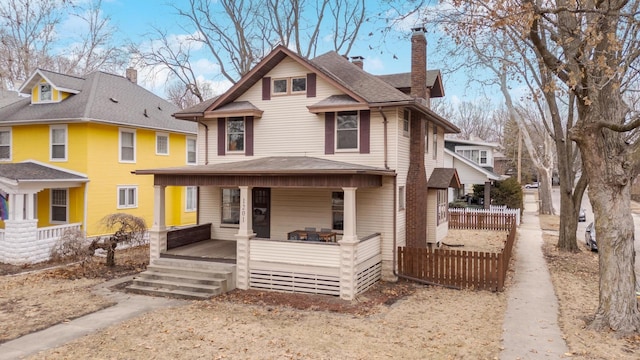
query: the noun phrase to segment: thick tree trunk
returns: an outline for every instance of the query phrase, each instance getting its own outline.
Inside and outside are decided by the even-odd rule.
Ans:
[[[558,247],[560,250],[574,252],[578,252],[578,247],[576,238],[576,234],[578,225],[578,216],[579,206],[575,205],[573,197],[571,194],[571,185],[565,183],[564,185],[561,179],[560,192],[560,217]],[[583,196],[579,196],[580,202]]]
[[[552,178],[551,169],[544,167],[538,167],[539,195],[540,206],[539,211],[540,214],[555,214],[555,211],[553,207],[551,192],[552,190]]]
[[[608,94],[601,94],[605,102],[614,103],[617,99],[620,106],[611,105],[598,107],[597,103],[582,108],[584,121],[579,128],[575,126],[571,132],[581,150],[583,161],[583,168],[589,179],[589,198],[594,211],[599,257],[599,305],[590,328],[598,330],[606,330],[611,329],[621,334],[640,332],[640,313],[635,293],[636,279],[634,267],[635,262],[634,237],[634,225],[631,213],[630,194],[631,181],[633,176],[629,147],[624,141],[620,133],[600,127],[597,122],[601,119],[614,120],[625,117],[618,112],[623,106],[622,99]]]

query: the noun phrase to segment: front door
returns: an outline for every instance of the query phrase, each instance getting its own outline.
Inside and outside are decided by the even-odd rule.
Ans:
[[[252,188],[252,195],[253,202],[252,207],[252,212],[253,216],[252,223],[253,230],[258,238],[270,238],[270,188]]]

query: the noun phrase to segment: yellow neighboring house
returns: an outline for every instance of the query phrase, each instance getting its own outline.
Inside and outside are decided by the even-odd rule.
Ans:
[[[18,91],[26,97],[0,108],[0,262],[16,264],[39,262],[48,259],[52,246],[66,229],[75,227],[84,230],[89,237],[103,235],[107,230],[101,227],[100,220],[107,214],[121,212],[143,217],[150,227],[153,216],[154,198],[153,178],[132,175],[132,171],[139,168],[196,164],[196,123],[173,119],[172,114],[178,111],[177,107],[136,84],[137,73],[129,68],[126,77],[96,71],[82,78],[37,69]],[[195,224],[197,220],[197,187],[177,186],[166,188],[166,223],[172,226]]]

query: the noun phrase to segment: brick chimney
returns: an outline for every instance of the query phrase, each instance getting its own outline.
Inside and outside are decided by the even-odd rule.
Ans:
[[[427,180],[424,160],[425,138],[425,120],[422,113],[411,109],[410,128],[410,141],[409,166],[406,183],[406,244],[408,247],[427,248]],[[426,45],[425,28],[412,28],[411,69],[411,95],[416,98],[427,99],[426,76]]]
[[[125,77],[130,81],[135,84],[137,84],[137,70],[131,67],[126,69]]]
[[[352,63],[357,66],[361,69],[363,69],[364,61],[364,57],[360,56],[352,56],[351,59]]]
[[[425,34],[427,30],[423,27],[412,28],[411,45],[411,95],[416,98],[421,98],[427,100],[427,104],[429,97],[428,90],[426,86],[427,74],[427,51],[426,47],[427,43]]]

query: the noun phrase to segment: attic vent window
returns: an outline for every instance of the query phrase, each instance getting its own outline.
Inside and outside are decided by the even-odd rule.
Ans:
[[[113,97],[111,97],[110,100],[111,101],[114,103],[118,103],[119,101],[119,100]]]
[[[52,99],[52,89],[50,84],[40,84],[39,88],[40,92],[40,101],[51,101]]]

